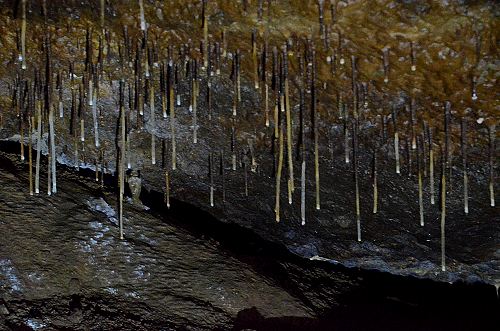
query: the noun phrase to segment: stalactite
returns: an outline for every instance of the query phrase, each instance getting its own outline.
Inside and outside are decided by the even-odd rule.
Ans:
[[[93,120],[94,128],[94,137],[95,147],[98,148],[100,147],[99,134],[99,125],[97,109],[97,92],[94,88],[93,95],[88,97],[93,98],[92,111]]]
[[[292,195],[295,189],[294,180],[293,154],[292,147],[293,142],[292,139],[292,125],[293,127],[291,109],[289,94],[288,64],[287,57],[287,51],[286,44],[283,48],[283,71],[284,91],[285,97],[286,119],[286,125],[287,131],[286,131],[288,166],[288,170],[289,176],[287,184],[288,184],[288,198],[289,204],[292,204]]]
[[[166,74],[165,71],[165,67],[162,62],[160,65],[160,93],[162,109],[162,116],[165,120],[167,117],[167,99],[168,101],[167,95],[168,91],[167,93],[165,78]]]
[[[399,135],[397,125],[397,123],[396,110],[395,105],[392,110],[392,116],[394,132],[394,149],[395,153],[396,173],[400,175],[400,165],[399,144]]]
[[[100,0],[100,21],[101,29],[103,29],[104,31],[105,25],[105,4],[106,0]]]
[[[119,111],[120,133],[119,156],[119,167],[117,167],[119,170],[119,227],[120,239],[124,240],[123,229],[123,200],[124,196],[125,176],[125,153],[126,155],[125,146],[126,132],[125,121],[126,113],[125,115],[124,100],[124,82],[122,79],[120,82],[120,107]]]
[[[152,165],[156,165],[156,142],[155,133],[154,133],[156,128],[155,113],[155,102],[154,97],[155,99],[154,90],[154,86],[151,78],[149,86],[149,99],[150,115],[151,137],[151,161]]]
[[[300,207],[301,213],[301,224],[305,226],[306,218],[306,151],[305,128],[304,116],[305,110],[305,102],[304,79],[304,74],[302,74],[302,85],[299,91],[300,122],[300,146],[301,168],[301,203]],[[306,70],[301,60],[302,66],[303,67],[301,71],[302,73]]]
[[[51,185],[52,180],[51,175],[51,165],[52,161],[51,160],[52,158],[50,152],[50,146],[49,149],[47,157],[47,195],[50,196],[51,196],[52,192]]]
[[[345,62],[343,51],[343,40],[342,35],[340,31],[338,31],[338,52],[337,50],[339,57],[339,64],[344,66]]]
[[[383,58],[384,76],[384,83],[388,83],[389,81],[389,55],[390,49],[389,47],[385,47],[382,51],[383,51]]]
[[[280,197],[281,179],[283,164],[283,159],[284,149],[283,138],[284,140],[283,134],[284,128],[281,120],[280,120],[279,126],[278,143],[279,147],[278,158],[278,164],[276,176],[275,197],[275,218],[276,222],[280,222]]]
[[[418,184],[418,194],[419,208],[420,226],[424,227],[424,216],[423,195],[423,186],[421,158],[421,150],[423,146],[422,147],[423,140],[421,143],[420,138],[421,137],[417,137],[417,141],[416,142],[417,146],[416,155],[417,162]]]
[[[143,0],[139,0],[140,18],[140,28],[142,31],[146,31],[147,27],[146,21],[145,18],[144,7]]]
[[[21,12],[22,10],[21,16],[22,20],[21,27],[21,53],[20,57],[22,62],[21,67],[25,71],[27,67],[26,62],[26,29],[27,25],[26,12],[26,4],[27,0],[21,0]]]
[[[231,128],[231,154],[232,166],[232,170],[235,171],[236,169],[236,149],[235,147],[236,143],[236,139],[235,122],[233,117]]]
[[[352,141],[353,145],[353,170],[354,174],[355,196],[355,211],[356,215],[357,233],[357,241],[360,242],[361,240],[361,228],[360,205],[359,188],[358,165],[358,128],[357,121],[353,119],[352,123],[352,127],[353,137]]]
[[[314,148],[315,172],[315,180],[316,202],[316,210],[320,210],[320,183],[319,160],[319,112],[317,112],[316,105],[316,65],[315,52],[314,45],[312,45],[311,58],[312,63],[311,80],[311,114],[313,122]]]
[[[433,142],[432,129],[429,125],[427,135],[428,135],[429,157],[429,174],[430,196],[430,201],[433,206],[435,204],[434,183],[434,153]]]
[[[235,57],[236,73],[236,84],[237,98],[239,104],[241,101],[241,87],[240,60],[240,50],[238,49],[237,48]]]
[[[94,160],[95,174],[95,181],[98,182],[99,180],[99,165],[98,158],[97,156]],[[98,151],[97,152],[98,154]]]
[[[256,31],[254,28],[252,31],[252,39],[251,43],[252,47],[252,59],[253,65],[254,85],[255,89],[259,89],[259,78],[258,71],[257,50],[257,36]]]
[[[30,195],[33,195],[33,176],[32,155],[32,144],[33,126],[32,119],[30,115],[28,119],[29,127],[29,131],[28,148],[29,172],[29,189]]]
[[[416,131],[415,127],[416,123],[415,114],[415,102],[414,98],[411,98],[409,105],[407,105],[409,109],[410,116],[411,136],[411,149],[414,150],[417,148],[416,141]]]
[[[468,184],[467,161],[467,125],[466,121],[462,116],[461,123],[461,147],[462,161],[463,183],[463,192],[464,214],[468,214],[469,210],[468,203]]]
[[[474,74],[472,74],[471,77],[471,99],[474,101],[476,101],[478,98],[476,84],[476,78]]]
[[[164,201],[168,209],[170,208],[170,175],[168,170],[165,170],[165,186],[166,186],[165,190]]]
[[[245,197],[248,197],[248,160],[246,157],[243,162],[244,174],[244,191]]]
[[[445,233],[446,211],[446,153],[443,149],[441,156],[441,209],[440,211],[441,215],[440,222],[441,244],[441,269],[443,272],[446,271],[445,250]]]
[[[427,178],[428,169],[428,165],[426,161],[427,159],[427,150],[425,142],[426,141],[425,137],[427,130],[427,124],[424,120],[422,127],[422,131],[420,134],[422,153],[422,158],[423,174],[424,178]]]
[[[378,176],[377,171],[378,173],[377,160],[377,150],[376,148],[373,152],[373,166],[372,170],[373,190],[373,214],[376,214],[378,211]]]
[[[345,162],[346,164],[350,163],[350,158],[349,129],[349,113],[347,108],[345,104],[342,104],[343,111],[344,115],[343,114],[344,134],[344,142],[345,158]]]
[[[319,20],[320,32],[319,30],[320,35],[320,39],[324,40],[325,38],[325,34],[324,15],[324,0],[317,0],[318,4],[318,12]]]
[[[405,144],[405,148],[406,156],[407,161],[408,177],[411,177],[412,175],[413,163],[411,145],[410,138],[406,136],[404,140]]]
[[[85,109],[84,98],[82,89],[82,85],[80,85],[79,88],[79,107],[80,127],[80,141],[82,142],[82,146],[85,141],[85,132],[84,127],[85,129],[84,120],[84,107]]]
[[[169,72],[168,79],[169,93],[169,102],[170,122],[170,126],[172,146],[172,170],[176,170],[176,148],[175,125],[175,115],[174,92],[174,69],[173,62],[171,59],[169,62]]]
[[[59,114],[59,118],[63,118],[64,116],[63,94],[63,85],[61,72],[58,72],[57,77],[57,82],[56,84],[58,92],[58,104]]]
[[[221,182],[222,188],[222,202],[225,203],[226,201],[225,179],[224,159],[224,152],[221,148],[220,154],[220,158],[219,169],[220,169],[219,174],[220,174],[222,183]]]
[[[451,102],[447,101],[444,106],[444,131],[445,137],[444,148],[445,166],[446,168],[449,172],[449,181],[450,181],[449,185],[451,186],[451,155],[450,150],[451,146],[450,138],[451,140],[450,133],[450,128],[451,106]]]
[[[209,172],[210,190],[210,206],[213,207],[214,205],[214,187],[213,168],[213,153],[210,152],[209,157]]]
[[[53,108],[51,105],[49,112],[49,127],[50,143],[51,161],[50,165],[52,174],[52,193],[56,193],[57,191],[56,180],[56,161],[55,136],[55,132]]]
[[[489,154],[489,184],[490,202],[490,206],[493,207],[495,206],[494,182],[495,178],[494,171],[495,143],[496,131],[496,127],[494,123],[493,125],[492,125],[488,127]]]
[[[191,103],[192,112],[193,116],[193,123],[192,121],[193,129],[193,143],[196,144],[198,140],[197,135],[198,128],[197,119],[197,106],[198,90],[198,86],[197,69],[198,63],[195,59],[192,63],[193,68],[192,71],[191,94],[192,98]]]
[[[208,66],[208,54],[209,50],[208,33],[208,19],[207,10],[208,12],[207,4],[208,0],[202,0],[202,20],[203,38],[204,42],[203,59],[203,68],[207,68]],[[207,71],[207,77],[209,74],[208,69]]]
[[[411,66],[411,71],[416,71],[416,53],[415,44],[414,42],[410,42],[410,48]]]

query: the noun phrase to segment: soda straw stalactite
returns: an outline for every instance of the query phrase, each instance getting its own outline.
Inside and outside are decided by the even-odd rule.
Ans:
[[[231,127],[231,146],[230,144],[231,150],[232,170],[235,171],[236,169],[237,162],[236,155],[236,135],[235,122],[234,117],[231,122],[232,122]]]
[[[409,105],[408,104],[410,115],[411,137],[411,149],[414,150],[417,148],[416,143],[416,132],[415,125],[416,127],[415,110],[415,102],[414,98],[411,98]]]
[[[175,99],[174,92],[174,79],[175,71],[172,58],[168,66],[168,78],[169,102],[170,124],[170,129],[172,148],[171,155],[172,161],[172,170],[176,170],[176,148],[175,125],[175,104],[174,97]]]
[[[441,243],[441,270],[446,272],[445,249],[445,233],[446,211],[446,153],[444,149],[441,154],[441,199],[440,197],[441,202],[441,206],[440,210],[441,216],[440,221]]]
[[[461,147],[462,161],[463,183],[463,192],[464,214],[468,214],[469,210],[468,201],[468,184],[467,161],[467,122],[463,116],[461,119]]]
[[[317,0],[318,4],[318,9],[319,23],[320,29],[319,31],[321,40],[325,40],[326,39],[325,36],[326,34],[324,20],[324,0]]]
[[[147,27],[145,17],[144,7],[143,0],[139,0],[139,6],[140,14],[139,12],[140,18],[140,28],[142,31],[146,31]]]
[[[292,120],[291,107],[289,99],[288,65],[286,44],[283,48],[283,74],[285,101],[286,114],[287,140],[287,146],[288,168],[289,176],[287,184],[288,184],[288,196],[289,204],[292,204],[292,195],[295,189],[294,184],[294,169],[293,165],[292,136]]]
[[[378,176],[377,171],[378,173],[377,162],[377,150],[376,148],[373,152],[372,178],[373,180],[372,187],[373,185],[373,214],[376,214],[378,211]]]
[[[94,128],[94,139],[95,147],[98,149],[100,147],[99,134],[99,119],[97,107],[97,88],[93,88],[93,95],[88,97],[93,98],[92,107],[92,112]]]
[[[450,182],[450,187],[451,185],[451,155],[450,150],[451,146],[450,138],[451,140],[450,133],[450,127],[451,107],[451,103],[448,101],[445,102],[444,111],[444,131],[445,137],[444,148],[445,166],[446,168],[449,172],[448,179]]]
[[[281,177],[282,173],[284,148],[283,139],[284,141],[283,132],[284,128],[283,127],[282,120],[278,119],[279,123],[278,143],[279,147],[278,156],[278,165],[276,175],[275,198],[275,218],[276,222],[280,222],[280,197]],[[278,116],[280,118],[283,116]]]
[[[319,210],[320,208],[320,183],[319,160],[319,134],[318,130],[319,126],[319,114],[316,108],[316,65],[315,52],[314,45],[312,45],[311,57],[312,65],[310,88],[311,92],[311,111],[313,131],[314,143],[314,149],[315,171],[315,177],[316,205],[316,209]]]
[[[154,88],[152,77],[149,81],[148,79],[149,85],[149,98],[150,116],[151,138],[151,162],[154,166],[156,163],[156,146],[155,129],[156,125],[155,116],[155,102],[154,97],[155,99]]]
[[[33,168],[32,151],[33,129],[33,118],[31,113],[31,109],[32,105],[31,103],[30,106],[30,110],[28,114],[28,124],[29,128],[28,143],[28,150],[29,172],[29,187],[30,195],[33,195],[34,191],[33,190]],[[31,102],[32,103],[33,99],[32,97]]]
[[[264,38],[264,42],[262,47],[261,64],[261,69],[260,71],[262,84],[264,85],[263,94],[264,106],[265,126],[268,127],[270,123],[269,118],[269,98],[268,73],[267,69],[268,47],[268,40],[267,29]]]
[[[432,129],[429,125],[427,134],[428,138],[429,158],[429,174],[430,196],[430,201],[433,206],[435,203],[435,196],[434,191],[435,193],[434,178],[434,155],[433,140]]]
[[[105,4],[106,0],[100,0],[100,21],[101,29],[105,30],[104,29],[105,25]]]
[[[42,136],[42,108],[41,101],[42,100],[39,99],[35,100],[36,116],[37,129],[36,134],[36,157],[35,180],[35,192],[36,194],[40,193],[39,188],[40,165],[41,142]]]
[[[255,89],[259,89],[259,78],[258,71],[257,50],[257,34],[255,29],[253,29],[252,32],[252,57],[253,67],[254,85]]]
[[[203,68],[207,68],[208,66],[208,55],[209,51],[208,32],[208,18],[207,9],[208,11],[207,4],[208,0],[202,0],[202,20],[203,38],[204,42],[203,57]],[[210,74],[207,69],[207,76]]]
[[[119,167],[117,167],[119,171],[119,225],[120,239],[124,239],[123,232],[123,200],[124,196],[125,176],[125,153],[126,155],[125,146],[126,132],[125,121],[126,113],[125,115],[124,98],[124,82],[122,79],[120,82],[120,105],[119,114],[120,132],[119,155]]]
[[[411,67],[411,71],[416,71],[416,49],[415,44],[414,42],[410,42],[410,49]]]
[[[56,193],[57,191],[56,180],[56,162],[55,137],[54,115],[54,111],[53,107],[50,107],[49,114],[49,128],[50,142],[51,162],[50,167],[51,165],[52,179],[52,193]]]
[[[420,136],[418,136],[416,142],[417,146],[417,150],[416,154],[417,162],[418,184],[418,194],[419,208],[420,226],[424,226],[424,216],[423,195],[423,183],[421,155],[421,151],[423,147],[423,142],[420,141]]]
[[[388,47],[386,47],[382,50],[383,54],[383,59],[384,77],[384,83],[386,83],[386,85],[389,81],[389,69],[390,71],[389,56],[390,48]]]
[[[224,204],[226,200],[225,197],[226,192],[225,189],[225,177],[224,158],[224,152],[221,148],[220,154],[219,173],[221,177],[222,184],[222,201]]]
[[[213,153],[210,153],[209,156],[209,172],[210,190],[210,206],[213,207],[214,205],[214,187],[213,168]]]
[[[394,134],[394,150],[395,154],[396,172],[398,174],[400,174],[400,164],[399,143],[399,135],[397,125],[396,108],[397,107],[393,106],[392,115]]]
[[[353,170],[354,174],[355,194],[355,210],[356,214],[357,234],[357,239],[359,243],[361,240],[361,228],[360,205],[359,188],[358,165],[358,132],[357,121],[353,119],[352,123],[352,127],[353,137],[352,141],[353,145]]]
[[[344,135],[344,142],[345,162],[346,164],[350,163],[350,154],[349,133],[349,113],[347,108],[345,104],[342,104],[343,114]]]
[[[27,25],[26,14],[26,4],[27,0],[21,0],[21,20],[22,18],[21,27],[21,56],[20,54],[21,60],[21,68],[25,71],[27,67],[26,62],[26,29]]]
[[[193,143],[196,144],[198,140],[197,135],[198,130],[197,117],[197,106],[199,91],[199,83],[197,75],[198,69],[198,63],[195,59],[192,62],[192,71],[191,94],[191,106],[193,117],[193,123],[192,121],[193,129]]]
[[[300,124],[300,146],[301,168],[301,203],[300,207],[301,213],[301,224],[305,226],[306,218],[306,152],[305,129],[304,115],[305,111],[305,90],[304,86],[300,86],[299,96]],[[304,67],[302,59],[301,60],[301,66]],[[304,77],[302,77],[302,84],[304,84]],[[305,67],[301,71],[305,70]]]
[[[54,115],[54,108],[52,102],[52,83],[51,44],[51,38],[49,33],[47,33],[46,40],[45,50],[46,58],[45,81],[45,109],[48,114],[49,118],[49,128],[50,150],[50,163],[49,167],[51,174],[51,179],[49,176],[49,185],[52,180],[51,190],[52,194],[57,192],[56,179],[56,161],[55,138]]]
[[[170,175],[168,170],[169,169],[165,170],[165,187],[166,185],[165,192],[164,201],[168,209],[169,207],[170,209]]]
[[[490,206],[493,207],[495,206],[494,183],[494,162],[495,148],[496,128],[495,124],[492,124],[492,125],[488,127],[488,131],[489,135],[488,134],[489,148],[489,186],[490,202]]]

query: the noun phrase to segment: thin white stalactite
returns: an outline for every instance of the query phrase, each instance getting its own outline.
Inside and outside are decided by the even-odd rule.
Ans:
[[[21,3],[22,8],[22,12],[21,37],[21,56],[20,54],[22,65],[21,63],[21,68],[25,71],[27,67],[26,62],[26,29],[27,25],[26,16],[26,4],[27,0],[22,0]]]
[[[276,177],[276,181],[275,202],[275,208],[276,222],[280,222],[280,196],[281,178],[283,163],[283,155],[284,151],[283,140],[283,130],[281,127],[279,130],[279,146],[278,167]]]
[[[169,172],[167,169],[165,172],[165,180],[166,188],[165,197],[165,201],[167,208],[170,208],[170,177]]]
[[[395,154],[396,172],[398,174],[400,174],[400,164],[399,145],[399,137],[398,132],[395,132],[394,135],[394,146]]]
[[[39,186],[40,164],[41,142],[42,119],[41,110],[41,100],[36,100],[37,122],[36,144],[36,146],[37,153],[36,156],[35,183],[35,193],[38,194],[40,193]]]
[[[144,8],[143,0],[139,0],[140,14],[140,27],[142,31],[146,31],[147,26],[146,23],[145,17]]]
[[[56,193],[57,191],[56,170],[56,160],[57,162],[56,155],[55,135],[54,116],[54,110],[52,106],[51,105],[49,112],[49,127],[50,143],[51,157],[51,161],[52,183],[52,193]]]
[[[305,160],[302,161],[301,170],[301,224],[305,226],[306,218],[306,190],[306,164]]]
[[[171,131],[172,151],[172,170],[176,170],[176,148],[175,127],[175,116],[174,95],[174,91],[172,87],[170,89],[170,127]],[[178,99],[179,103],[180,103],[180,99]],[[178,98],[181,96],[177,95]]]
[[[93,99],[92,112],[94,128],[95,145],[96,149],[100,147],[99,136],[98,118],[97,111],[97,98],[95,90],[94,93],[92,97]]]
[[[154,131],[155,129],[155,112],[154,93],[154,89],[151,83],[150,90],[150,113],[151,133],[151,161],[154,166],[156,163],[156,143]]]

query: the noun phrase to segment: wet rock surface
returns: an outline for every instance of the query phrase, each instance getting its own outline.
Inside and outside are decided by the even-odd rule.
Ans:
[[[174,202],[171,211],[165,210],[154,194],[147,196],[151,208],[148,212],[130,203],[126,205],[126,240],[117,239],[116,199],[111,187],[100,188],[82,169],[79,174],[71,169],[61,167],[60,194],[50,197],[46,195],[30,196],[21,187],[26,179],[25,167],[8,154],[1,153],[0,182],[2,186],[0,232],[0,320],[6,328],[16,330],[67,330],[112,329],[119,330],[184,329],[201,330],[254,328],[260,330],[288,329],[292,330],[329,329],[333,326],[349,329],[399,329],[403,326],[411,330],[481,327],[491,323],[499,304],[493,287],[476,284],[461,284],[449,285],[346,268],[321,261],[309,261],[289,253],[285,247],[265,240],[240,227],[219,222],[207,214],[181,202]]]

